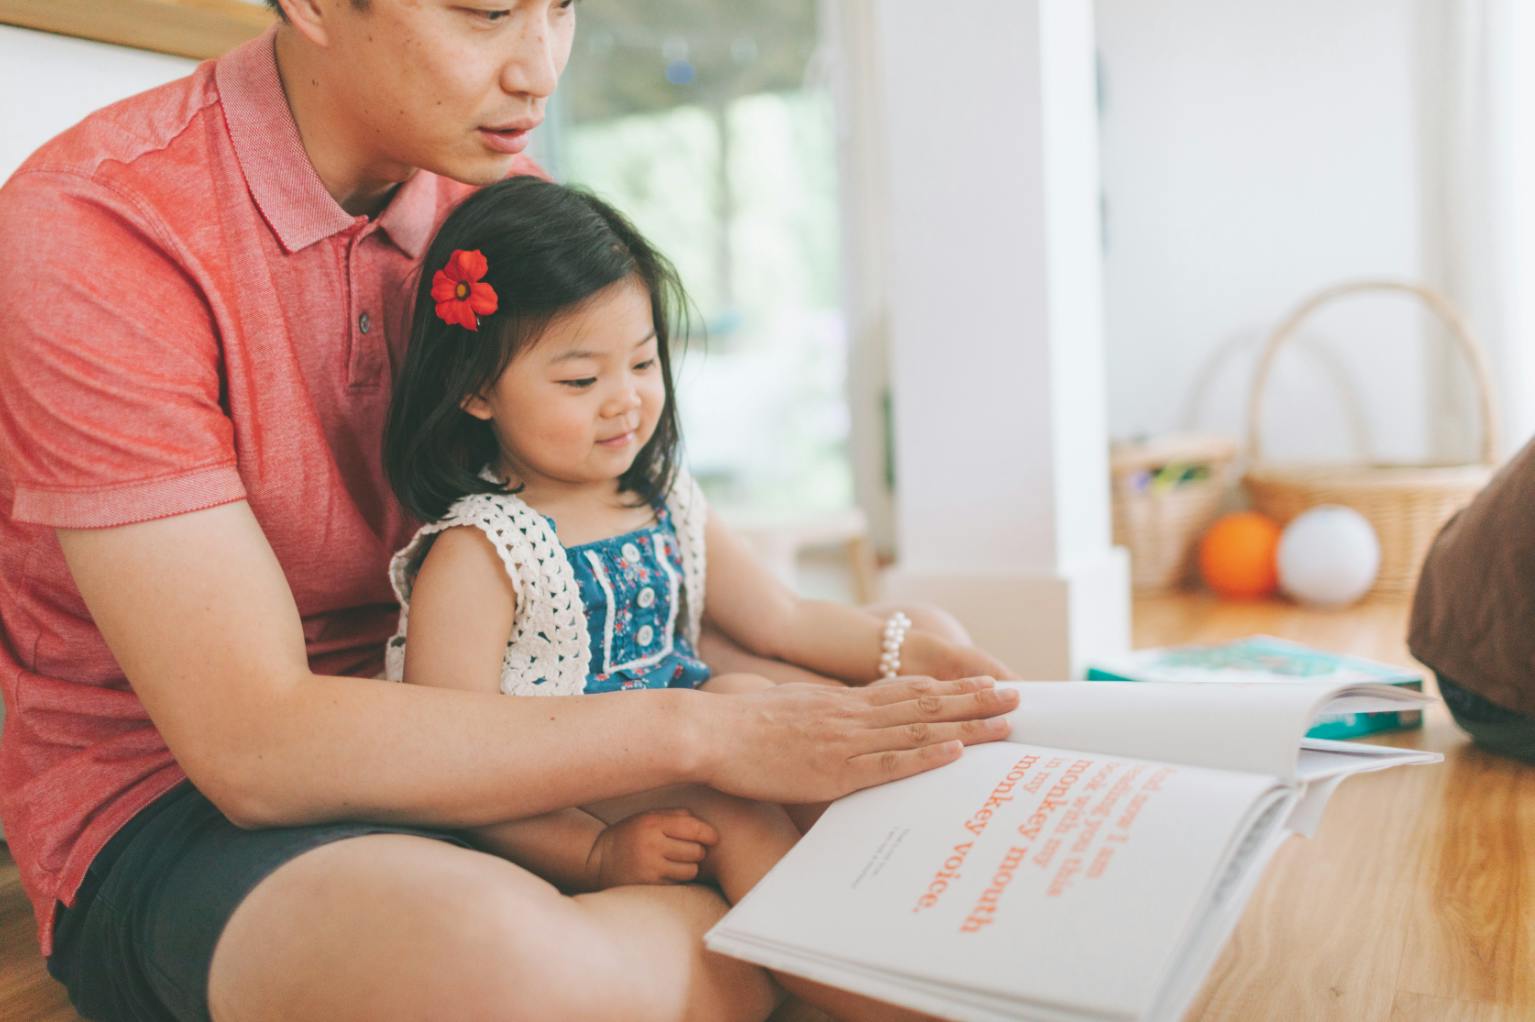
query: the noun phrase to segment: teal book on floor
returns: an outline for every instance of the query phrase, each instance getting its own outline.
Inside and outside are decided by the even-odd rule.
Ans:
[[[1240,682],[1276,684],[1299,681],[1340,683],[1371,682],[1398,685],[1422,691],[1422,676],[1415,671],[1362,658],[1328,652],[1268,636],[1253,636],[1225,643],[1148,649],[1089,663],[1086,677],[1088,681],[1209,683],[1214,682]],[[1321,721],[1307,733],[1308,738],[1345,739],[1383,731],[1406,730],[1422,726],[1422,713],[1417,711],[1347,714]]]

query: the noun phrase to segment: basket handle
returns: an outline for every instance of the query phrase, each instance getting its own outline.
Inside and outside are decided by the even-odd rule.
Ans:
[[[1360,280],[1343,283],[1324,289],[1298,305],[1268,338],[1254,377],[1249,403],[1248,444],[1250,464],[1255,465],[1262,461],[1259,425],[1264,391],[1277,352],[1293,335],[1302,323],[1323,305],[1348,295],[1371,292],[1391,292],[1404,293],[1417,297],[1446,325],[1471,369],[1479,400],[1482,441],[1481,463],[1488,466],[1497,465],[1498,433],[1492,387],[1483,349],[1473,336],[1463,318],[1442,294],[1423,286],[1408,282],[1388,280]]]

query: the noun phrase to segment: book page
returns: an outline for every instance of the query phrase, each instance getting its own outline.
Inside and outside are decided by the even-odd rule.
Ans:
[[[1307,738],[1301,744],[1296,775],[1303,785],[1301,796],[1285,824],[1291,832],[1311,837],[1317,833],[1327,803],[1342,780],[1355,774],[1381,770],[1400,765],[1436,763],[1444,758],[1439,753],[1359,743]]]
[[[835,803],[796,848],[708,935],[709,947],[752,960],[788,963],[796,956],[843,967],[848,975],[874,970],[946,987],[964,987],[985,998],[1010,998],[1092,1016],[1137,1018],[1149,1010],[1253,820],[1293,794],[1270,778],[1042,747],[999,743],[969,748],[958,762],[930,772],[854,794]]]
[[[1326,683],[1298,682],[1286,685],[1230,683],[1187,684],[1146,682],[1008,682],[1020,695],[1020,706],[1012,715],[1010,741],[1265,774],[1289,781],[1296,779],[1298,751],[1304,734],[1319,716],[1336,712],[1417,709],[1432,699],[1414,691],[1387,685],[1353,685],[1341,687]]]

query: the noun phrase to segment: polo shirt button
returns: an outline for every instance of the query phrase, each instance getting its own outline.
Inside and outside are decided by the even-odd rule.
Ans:
[[[641,590],[638,594],[637,601],[641,608],[649,608],[655,604],[656,596],[654,589],[647,587]]]
[[[634,543],[625,543],[621,550],[623,558],[631,564],[640,562],[640,552]]]
[[[652,642],[654,638],[654,629],[648,625],[640,627],[636,634],[636,642],[642,647],[648,647]]]
[[[360,315],[358,324],[361,334],[368,334],[371,327],[371,321],[368,313],[364,312]]]

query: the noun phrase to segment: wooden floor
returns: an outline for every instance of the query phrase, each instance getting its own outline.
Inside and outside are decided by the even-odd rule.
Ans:
[[[1441,707],[1433,708],[1422,731],[1386,737],[1383,741],[1444,752],[1447,761],[1439,766],[1402,768],[1348,780],[1333,798],[1317,839],[1294,838],[1281,850],[1185,1022],[1248,1022],[1252,1020],[1338,1020],[1344,1022],[1527,1022],[1535,1018],[1535,768],[1488,755],[1470,746]],[[1406,607],[1395,603],[1374,603],[1336,613],[1308,611],[1277,603],[1229,604],[1191,595],[1137,599],[1135,614],[1136,646],[1212,640],[1264,633],[1401,664],[1410,664],[1403,637]],[[32,919],[8,855],[0,851],[0,1020],[74,1020],[63,993],[47,976],[32,939]],[[775,1018],[800,1022],[822,1016],[788,1005]]]

